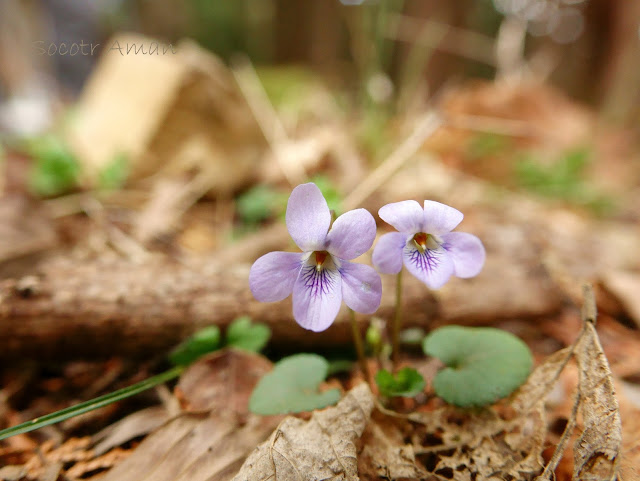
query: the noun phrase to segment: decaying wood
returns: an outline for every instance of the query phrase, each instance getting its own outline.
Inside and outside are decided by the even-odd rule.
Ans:
[[[2,281],[0,288],[0,357],[110,356],[116,354],[145,357],[165,352],[194,331],[208,325],[227,326],[234,318],[245,314],[272,327],[274,342],[282,346],[293,345],[300,349],[323,345],[350,344],[351,335],[346,308],[342,309],[337,320],[329,330],[311,336],[293,321],[290,299],[276,303],[257,303],[248,288],[249,264],[228,264],[222,267],[218,257],[180,264],[158,256],[138,264],[118,258],[87,260],[72,258],[53,259],[42,265],[38,273],[27,284],[23,279]],[[451,286],[436,293],[437,299],[420,283],[409,275],[405,284],[404,299],[405,325],[426,327],[432,323],[451,322],[481,322],[501,318],[543,315],[557,308],[559,302],[550,287],[511,263],[504,270],[497,266],[506,262],[495,259],[496,266],[488,265],[486,274],[472,280],[452,280]],[[381,306],[376,315],[385,319],[392,318],[395,276],[383,276],[383,296]],[[358,316],[363,330],[368,318]]]
[[[336,323],[327,331],[311,336],[293,321],[290,300],[277,303],[260,303],[254,299],[248,287],[249,264],[241,264],[220,268],[215,259],[187,265],[156,258],[143,264],[136,264],[120,259],[102,259],[83,262],[66,258],[52,261],[42,266],[41,274],[28,283],[12,280],[3,281],[0,290],[0,357],[36,357],[43,358],[70,355],[107,356],[117,354],[146,357],[151,354],[165,352],[195,330],[212,324],[224,327],[238,316],[247,314],[257,321],[267,323],[272,329],[274,342],[308,349],[311,345],[348,344],[351,334],[346,308],[342,310]],[[405,311],[412,321],[406,324],[425,325],[436,310],[436,305],[423,286],[417,283],[407,283]],[[382,308],[377,313],[386,318],[392,314],[393,287],[386,287]]]

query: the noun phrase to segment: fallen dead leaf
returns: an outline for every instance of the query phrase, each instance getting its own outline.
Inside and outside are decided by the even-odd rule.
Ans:
[[[430,475],[416,463],[413,446],[404,442],[402,428],[396,420],[375,411],[362,436],[361,441],[363,448],[362,452],[358,458],[358,469],[360,477],[364,481],[370,480],[387,479],[395,480],[400,478],[423,479]]]
[[[640,298],[638,294],[640,291],[640,274],[621,271],[607,271],[602,277],[602,281],[603,287],[615,297],[622,305],[627,314],[634,322],[637,327],[640,328]]]
[[[248,399],[256,382],[271,368],[271,363],[261,356],[241,351],[226,350],[212,354],[195,363],[183,374],[176,390],[187,410],[161,427],[146,438],[127,459],[106,474],[101,481],[137,481],[144,480],[165,481],[227,481],[237,471],[245,458],[278,424],[280,417],[260,417],[247,412]]]
[[[298,480],[315,481],[334,479],[342,479],[346,481],[359,481],[355,442],[360,438],[369,421],[374,402],[373,396],[368,386],[363,383],[354,388],[334,407],[315,412],[308,422],[292,416],[285,418],[267,441],[262,444],[248,457],[239,473],[234,477],[232,481],[251,481],[272,479],[276,481]]]
[[[92,441],[97,444],[94,449],[96,455],[101,455],[115,447],[120,446],[133,439],[150,433],[169,419],[170,415],[165,406],[154,406],[138,411],[107,427],[94,436]]]
[[[579,367],[579,387],[580,405],[584,428],[574,447],[574,480],[584,481],[599,480],[612,480],[616,478],[619,461],[619,456],[622,440],[619,406],[616,398],[610,369],[592,322],[586,322],[586,330],[577,346],[575,354]]]

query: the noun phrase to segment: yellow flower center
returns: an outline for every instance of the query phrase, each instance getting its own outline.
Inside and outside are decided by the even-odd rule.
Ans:
[[[417,248],[421,253],[428,249],[437,249],[440,244],[434,235],[419,232],[413,236],[413,242]]]

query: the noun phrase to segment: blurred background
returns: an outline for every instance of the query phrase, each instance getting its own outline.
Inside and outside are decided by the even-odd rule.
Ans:
[[[534,76],[556,85],[573,98],[585,102],[612,121],[634,126],[639,120],[640,58],[640,4],[623,0],[458,0],[447,2],[432,0],[331,0],[316,2],[309,0],[240,0],[229,2],[198,0],[136,0],[61,1],[3,0],[0,4],[0,96],[3,130],[21,133],[48,128],[62,104],[75,100],[112,35],[121,31],[137,32],[173,45],[188,37],[229,63],[239,54],[246,55],[256,66],[295,65],[307,68],[339,87],[353,92],[368,85],[374,98],[385,97],[399,109],[410,109],[447,83],[472,78],[490,79],[513,74]],[[82,42],[96,47],[74,55],[62,55],[56,46]]]
[[[291,187],[310,178],[322,185],[326,195],[341,201],[408,139],[415,143],[414,153],[436,155],[444,165],[507,188],[527,191],[547,200],[598,215],[637,220],[640,178],[638,139],[640,115],[640,2],[617,0],[239,0],[232,1],[177,0],[0,0],[0,189],[28,203],[29,214],[38,204],[57,228],[57,238],[77,240],[72,233],[60,236],[59,221],[79,213],[95,222],[97,206],[108,226],[116,225],[144,247],[155,241],[207,253],[281,216]],[[215,204],[214,214],[201,223],[216,226],[211,232],[190,235],[188,215],[202,200]],[[435,111],[441,116],[442,128],[428,134],[419,129],[425,114]],[[363,205],[362,190],[345,205]],[[15,227],[9,245],[23,245]],[[0,253],[0,262],[16,254]]]

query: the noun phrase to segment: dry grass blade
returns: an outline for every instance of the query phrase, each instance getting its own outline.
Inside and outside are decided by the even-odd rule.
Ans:
[[[610,369],[592,322],[587,322],[584,333],[576,349],[576,357],[579,367],[579,393],[582,400],[580,410],[583,418],[584,430],[574,446],[574,469],[573,480],[580,481],[615,480],[617,474],[620,448],[622,440],[619,407],[616,397]]]
[[[284,419],[268,440],[262,444],[248,457],[239,473],[234,477],[232,481],[298,481],[302,479],[312,481],[335,479],[342,479],[346,481],[358,481],[357,459],[355,442],[362,434],[369,421],[374,402],[373,396],[366,383],[353,388],[335,407],[316,412],[308,422],[291,416]]]

